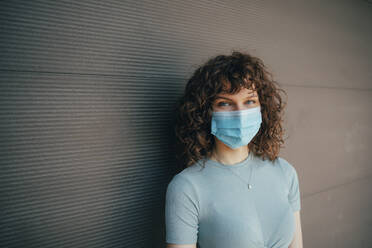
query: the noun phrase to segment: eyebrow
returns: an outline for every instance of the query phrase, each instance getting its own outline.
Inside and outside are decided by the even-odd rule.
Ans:
[[[244,98],[247,99],[253,97],[257,97],[257,94],[255,93],[251,93],[253,94],[249,94],[248,97]],[[229,98],[221,96],[217,96],[216,99],[221,98],[229,100],[232,100]]]

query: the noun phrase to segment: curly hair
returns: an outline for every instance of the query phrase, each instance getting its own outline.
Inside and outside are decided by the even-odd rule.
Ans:
[[[206,158],[211,156],[214,146],[215,141],[211,131],[212,105],[217,95],[221,93],[233,94],[238,93],[242,86],[251,90],[253,83],[258,95],[261,106],[262,122],[259,131],[248,145],[248,149],[264,160],[267,158],[271,160],[275,160],[283,143],[282,113],[286,104],[279,93],[281,91],[286,94],[285,90],[280,89],[278,83],[272,79],[272,75],[267,69],[262,60],[247,53],[233,50],[231,56],[219,55],[209,59],[206,63],[196,69],[191,77],[187,82],[184,93],[175,106],[176,113],[174,131],[176,139],[175,147],[176,153],[176,158],[179,162],[180,168],[185,168],[190,166],[199,160]]]

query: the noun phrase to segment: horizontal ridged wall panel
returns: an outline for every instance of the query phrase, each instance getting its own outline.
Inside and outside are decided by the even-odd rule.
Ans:
[[[179,94],[179,85],[183,83],[180,78],[106,76],[23,72],[3,72],[0,81],[0,162],[1,230],[0,237],[1,247],[92,247],[113,246],[132,247],[149,243],[149,235],[152,231],[155,211],[161,211],[161,207],[164,187],[169,175],[169,165],[172,158],[169,153],[171,147],[169,142],[172,105]]]
[[[117,1],[113,0],[49,1],[45,0],[13,1],[0,1],[0,243],[0,247],[164,247],[163,211],[165,188],[174,167],[174,159],[172,126],[174,105],[192,71],[208,57],[238,49],[249,52],[263,59],[278,81],[288,86],[357,88],[370,91],[371,62],[369,55],[371,41],[370,22],[372,17],[368,1],[275,1],[243,0],[221,1],[203,0],[199,1],[165,0]]]
[[[182,1],[173,1],[173,9],[168,9],[168,1],[113,2],[91,1],[60,1],[56,2],[44,1],[30,1],[17,5],[11,2],[1,4],[0,15],[3,36],[8,40],[16,41],[3,44],[3,52],[10,57],[0,64],[1,69],[84,73],[125,75],[129,74],[174,76],[183,77],[189,68],[184,66],[184,61],[201,55],[195,48],[206,42],[210,50],[218,50],[221,43],[227,43],[233,38],[235,42],[246,43],[245,35],[236,35],[240,27],[222,16],[217,18],[215,12],[211,11],[211,7],[222,10],[238,17],[243,15],[243,12],[230,8],[226,4],[206,1],[195,4],[186,4]],[[251,16],[255,17],[255,7],[252,3],[250,7],[246,9]],[[195,16],[188,16],[183,9],[190,11],[195,10]],[[196,33],[201,33],[206,37],[195,40]],[[172,14],[172,21],[167,18],[168,14]],[[213,42],[218,36],[218,43]],[[210,20],[206,26],[205,20]],[[259,22],[259,18],[252,18]],[[220,28],[221,24],[225,27]]]
[[[0,247],[163,247],[164,236],[163,221],[165,187],[173,172],[174,162],[172,127],[174,104],[182,92],[187,75],[209,51],[215,52],[222,46],[233,42],[246,44],[246,34],[240,34],[241,27],[228,20],[232,16],[243,19],[248,12],[254,18],[251,25],[261,21],[256,14],[254,1],[243,13],[238,2],[232,7],[223,2],[197,1],[186,3],[182,1],[86,1],[1,1],[0,6],[0,158],[0,197],[1,202],[0,231]]]

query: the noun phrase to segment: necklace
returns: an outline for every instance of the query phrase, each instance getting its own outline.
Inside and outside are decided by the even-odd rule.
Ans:
[[[252,181],[251,180],[253,172],[252,165],[249,167],[251,167],[250,170],[250,174],[249,182],[246,182],[245,180],[233,171],[233,169],[228,167],[228,166],[235,166],[233,165],[229,165],[227,166],[226,166],[229,170],[232,173],[238,177],[246,184],[248,189],[251,189],[252,188],[252,184],[250,183],[248,183]],[[223,164],[216,156],[212,156],[220,163]],[[248,156],[250,156],[249,154]]]

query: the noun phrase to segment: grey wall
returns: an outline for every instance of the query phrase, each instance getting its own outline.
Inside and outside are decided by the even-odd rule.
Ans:
[[[301,216],[305,247],[370,247],[372,243],[372,199],[370,151],[372,135],[370,128],[372,100],[371,81],[372,5],[370,1],[187,1],[0,1],[0,74],[0,207],[0,247],[164,247],[163,210],[165,188],[172,174],[174,165],[172,142],[173,107],[192,71],[209,57],[236,49],[248,52],[263,59],[288,94],[285,127],[287,131],[286,146],[280,154],[295,166],[299,175],[302,204]]]

